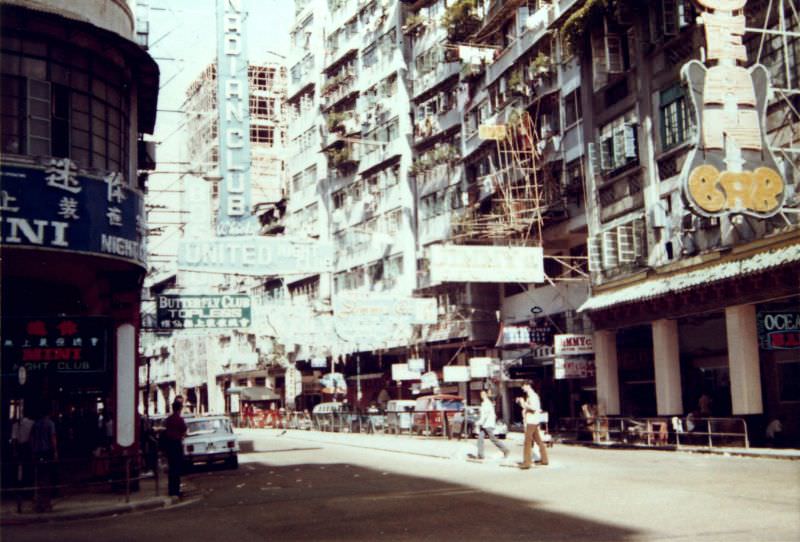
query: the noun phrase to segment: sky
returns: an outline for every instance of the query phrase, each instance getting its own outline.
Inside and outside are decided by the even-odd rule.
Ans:
[[[159,172],[151,175],[149,181],[148,204],[167,205],[165,211],[150,211],[150,225],[164,224],[167,233],[149,239],[149,250],[153,255],[174,254],[178,235],[175,227],[167,222],[177,222],[179,209],[175,193],[163,191],[180,188],[179,172],[186,169],[185,136],[182,127],[184,121],[181,109],[188,86],[216,56],[216,20],[215,11],[217,0],[150,0],[148,14],[150,26],[149,52],[159,64],[161,77],[156,128],[151,139],[157,142],[156,158]],[[247,42],[250,62],[276,59],[271,53],[285,56],[289,48],[289,30],[294,14],[294,0],[242,0],[249,13],[247,28]]]

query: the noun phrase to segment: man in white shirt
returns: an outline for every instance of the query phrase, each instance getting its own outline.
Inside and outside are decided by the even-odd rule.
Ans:
[[[544,466],[549,463],[546,447],[542,439],[539,429],[541,406],[540,399],[538,395],[534,390],[529,382],[526,382],[522,388],[526,395],[526,398],[518,398],[517,403],[523,408],[523,416],[525,424],[525,437],[523,455],[523,462],[519,465],[521,469],[529,469],[532,464],[532,446],[534,441],[539,447],[541,458],[540,464]]]
[[[494,404],[487,391],[483,390],[481,393],[480,417],[477,423],[478,429],[478,445],[477,456],[480,460],[484,458],[484,435],[488,437],[495,446],[502,451],[504,458],[509,456],[509,449],[503,445],[494,434],[494,429],[496,425],[496,414]]]

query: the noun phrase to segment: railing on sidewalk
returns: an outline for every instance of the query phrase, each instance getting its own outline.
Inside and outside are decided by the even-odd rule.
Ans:
[[[618,443],[649,447],[662,446],[698,446],[707,448],[720,447],[750,447],[746,421],[740,418],[721,417],[717,418],[702,418],[658,417],[642,418],[606,416],[588,420],[584,418],[560,418],[554,434],[560,439],[610,444]]]
[[[153,478],[155,495],[159,495],[159,459],[143,452],[123,452],[116,455],[94,455],[90,458],[62,459],[32,459],[22,460],[18,457],[13,459],[16,476],[13,481],[8,480],[0,490],[4,499],[8,496],[16,499],[17,513],[22,513],[23,501],[32,498],[35,512],[46,512],[52,510],[52,500],[55,495],[76,494],[107,489],[115,493],[124,493],[126,503],[130,502],[131,491],[138,491],[140,480]],[[86,476],[71,479],[62,483],[68,473],[73,476],[83,467],[86,471]]]

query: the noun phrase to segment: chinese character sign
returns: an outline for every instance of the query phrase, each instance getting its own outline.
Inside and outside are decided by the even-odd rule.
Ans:
[[[29,375],[47,371],[55,371],[59,373],[94,373],[107,371],[108,321],[101,318],[76,318],[66,317],[59,318],[3,319],[2,326],[2,371],[5,375],[16,375],[20,367],[24,366]]]
[[[141,194],[127,186],[121,174],[113,173],[104,178],[81,174],[75,165],[67,159],[52,159],[46,168],[20,167],[3,164],[0,170],[0,209],[2,213],[0,224],[0,242],[4,248],[22,247],[95,254],[123,260],[143,266],[146,256],[144,237],[143,199]]]
[[[175,329],[214,328],[246,328],[250,326],[251,320],[251,298],[246,295],[158,295],[157,300],[157,328],[165,330]]]

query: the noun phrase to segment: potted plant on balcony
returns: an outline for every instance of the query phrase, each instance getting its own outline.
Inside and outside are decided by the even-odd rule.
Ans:
[[[482,21],[477,12],[477,0],[457,0],[447,7],[441,21],[442,26],[446,28],[448,40],[452,42],[458,42],[463,40],[477,31],[480,27]]]
[[[529,91],[528,87],[523,78],[522,71],[518,69],[514,69],[509,76],[508,83],[508,87],[512,94],[516,96],[523,97],[528,95]]]

